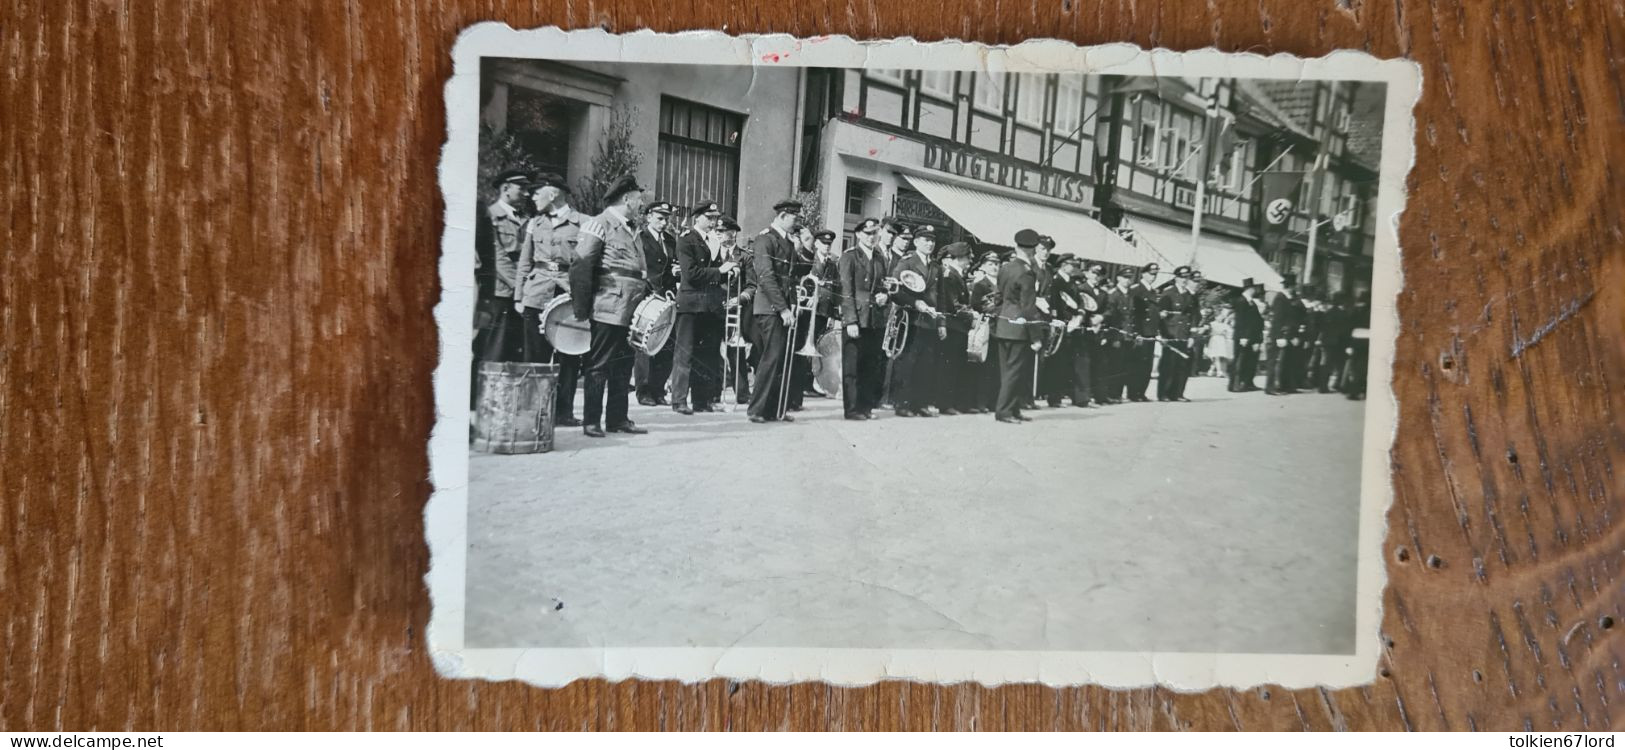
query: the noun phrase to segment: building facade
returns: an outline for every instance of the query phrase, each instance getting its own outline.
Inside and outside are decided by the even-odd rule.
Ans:
[[[652,198],[687,206],[714,199],[748,228],[763,226],[771,219],[773,203],[795,192],[797,162],[786,157],[797,152],[804,76],[798,69],[585,62],[562,63],[525,59],[487,59],[482,71],[482,122],[489,130],[514,134],[544,169],[564,176],[572,185],[593,173],[593,159],[604,147],[606,134],[617,117],[630,119],[631,148],[642,157],[635,177]]]
[[[491,131],[514,134],[536,162],[574,182],[590,175],[617,118],[629,124],[630,148],[642,156],[636,176],[655,198],[686,206],[715,199],[751,233],[766,225],[776,201],[795,194],[815,198],[818,223],[844,235],[863,217],[885,217],[938,227],[939,244],[959,240],[1006,247],[1017,229],[1029,227],[1058,238],[1061,251],[1112,264],[1196,265],[1212,281],[1233,285],[1251,277],[1275,288],[1286,273],[1327,290],[1353,292],[1370,288],[1383,93],[1381,84],[974,71],[666,65],[490,59],[482,74],[482,121]],[[1284,243],[1264,243],[1261,173],[1302,172]]]

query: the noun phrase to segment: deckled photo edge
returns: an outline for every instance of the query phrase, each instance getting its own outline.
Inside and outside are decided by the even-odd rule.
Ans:
[[[1116,44],[1082,47],[1060,40],[1035,40],[1007,46],[948,41],[921,43],[910,39],[859,41],[843,36],[797,39],[787,35],[734,36],[714,31],[608,33],[601,30],[513,29],[501,23],[480,23],[462,32],[454,48],[455,71],[445,86],[448,136],[439,166],[439,181],[446,210],[440,262],[442,296],[435,309],[442,355],[434,376],[437,419],[429,441],[432,494],[423,514],[432,563],[425,579],[433,604],[427,637],[432,657],[443,677],[517,680],[554,687],[584,678],[705,680],[714,678],[757,679],[776,683],[815,680],[854,687],[892,679],[995,685],[1030,681],[1057,687],[1089,683],[1118,688],[1158,685],[1183,691],[1274,684],[1289,688],[1364,685],[1376,679],[1382,592],[1386,579],[1382,549],[1393,492],[1388,467],[1398,412],[1391,379],[1397,321],[1395,302],[1402,283],[1397,227],[1406,202],[1405,183],[1414,160],[1415,106],[1421,95],[1421,67],[1407,60],[1381,60],[1359,51],[1341,51],[1319,58],[1199,50],[1184,52]],[[1357,571],[1357,644],[1354,656],[1243,654],[756,648],[463,649],[463,612],[467,535],[467,411],[460,406],[473,378],[465,353],[473,343],[466,322],[474,309],[472,261],[476,134],[473,119],[458,114],[478,110],[479,58],[500,57],[694,64],[967,69],[1160,75],[1209,75],[1220,65],[1231,78],[1376,80],[1387,84],[1377,212],[1385,221],[1377,235],[1372,284],[1372,369],[1387,387],[1384,408],[1366,408]]]

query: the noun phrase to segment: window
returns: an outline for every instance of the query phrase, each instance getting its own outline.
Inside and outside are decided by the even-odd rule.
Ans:
[[[897,85],[902,85],[905,72],[903,69],[877,69],[869,69],[867,73],[870,77]]]
[[[1047,76],[1043,74],[1019,74],[1018,80],[1016,115],[1019,121],[1035,126],[1042,125],[1044,116]]]
[[[865,212],[865,205],[874,183],[853,179],[846,182],[845,214],[856,216],[862,216]]]
[[[1085,96],[1084,79],[1080,76],[1061,76],[1057,82],[1057,89],[1054,128],[1057,135],[1067,138],[1078,138],[1083,120],[1083,104]]]
[[[1339,215],[1343,216],[1349,229],[1360,228],[1363,217],[1360,197],[1352,193],[1346,193],[1338,196],[1337,209]]]
[[[1196,153],[1196,139],[1200,133],[1200,126],[1195,116],[1182,111],[1173,112],[1171,133],[1171,152],[1165,155],[1164,160],[1171,170],[1177,170],[1176,176],[1188,180],[1196,180],[1200,173],[1202,161],[1201,154]]]
[[[1158,148],[1161,123],[1161,109],[1159,101],[1141,96],[1136,106],[1137,112],[1136,159],[1141,166],[1156,167],[1161,153]]]
[[[677,205],[694,205],[705,200],[713,200],[722,205],[727,213],[737,213],[740,142],[745,119],[742,115],[671,97],[662,97],[661,108],[657,172],[654,194]]]
[[[928,71],[920,71],[921,84],[920,85],[922,93],[928,95],[950,100],[954,97],[955,71]]]
[[[977,108],[997,112],[1003,112],[1005,75],[985,72],[975,73],[974,84],[974,103]]]

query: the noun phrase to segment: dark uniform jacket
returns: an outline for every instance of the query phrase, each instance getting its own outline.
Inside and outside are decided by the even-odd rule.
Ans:
[[[1160,309],[1156,292],[1142,283],[1131,284],[1129,291],[1133,304],[1133,310],[1130,330],[1142,337],[1156,337],[1160,335],[1161,323]]]
[[[1177,341],[1189,338],[1193,327],[1199,320],[1200,312],[1195,295],[1174,286],[1170,286],[1162,292],[1159,301],[1161,315],[1161,336]]]
[[[795,279],[792,275],[795,249],[790,239],[772,227],[768,227],[750,241],[751,260],[755,273],[756,292],[753,299],[753,314],[758,315],[776,314],[795,305]]]
[[[838,273],[842,295],[840,299],[840,313],[843,325],[858,325],[862,328],[878,328],[884,325],[885,307],[874,302],[874,294],[885,292],[882,280],[887,276],[887,260],[885,251],[876,248],[866,260],[863,249],[855,247],[844,252],[838,260]]]
[[[903,271],[910,271],[919,275],[925,285],[921,292],[915,292],[900,284],[893,301],[909,311],[911,324],[935,327],[934,321],[928,316],[916,310],[916,302],[921,301],[932,308],[936,308],[936,288],[935,267],[927,261],[921,259],[919,253],[912,252],[893,261],[890,271],[892,276],[901,279]]]
[[[1284,293],[1278,293],[1270,303],[1269,335],[1272,340],[1291,339],[1296,338],[1302,322],[1301,317],[1303,309],[1300,303],[1294,298],[1290,298]]]
[[[577,318],[619,326],[628,326],[637,305],[646,294],[648,287],[645,257],[630,226],[612,210],[607,210],[583,224],[576,249],[578,257],[570,270],[571,303]]]
[[[970,292],[963,274],[945,266],[940,271],[935,289],[938,311],[946,315],[945,327],[956,332],[968,332],[975,316],[970,303]]]
[[[997,284],[995,278],[991,276],[986,276],[974,282],[971,286],[971,304],[977,313],[992,315],[997,312],[998,304]]]
[[[1255,300],[1251,300],[1244,296],[1237,295],[1232,302],[1231,306],[1233,314],[1233,337],[1239,347],[1241,340],[1246,340],[1249,346],[1259,343],[1262,339],[1264,334],[1264,325],[1262,312]]]
[[[707,313],[721,315],[724,311],[724,305],[727,292],[726,277],[720,272],[720,266],[728,259],[720,252],[714,260],[710,246],[699,232],[690,230],[679,237],[676,243],[675,251],[680,271],[680,282],[677,294],[678,311],[684,313]]]
[[[1129,341],[1133,339],[1134,295],[1133,291],[1135,287],[1131,286],[1127,291],[1114,286],[1107,294],[1105,306],[1103,306],[1105,326],[1114,330],[1117,341]]]
[[[1000,267],[997,284],[999,306],[992,333],[993,338],[1009,340],[1039,340],[1042,335],[1043,327],[1041,312],[1037,304],[1039,279],[1037,271],[1024,256],[1017,254]]]
[[[674,293],[678,278],[678,273],[674,240],[669,234],[662,232],[658,238],[646,227],[637,232],[638,242],[645,256],[645,261],[652,293]]]
[[[812,273],[820,282],[817,307],[817,314],[822,317],[841,317],[841,289],[839,263],[839,257],[828,257],[815,260],[813,266]]]
[[[1317,343],[1329,348],[1336,348],[1340,350],[1346,347],[1352,327],[1350,323],[1351,315],[1348,309],[1340,305],[1333,305],[1321,314]]]

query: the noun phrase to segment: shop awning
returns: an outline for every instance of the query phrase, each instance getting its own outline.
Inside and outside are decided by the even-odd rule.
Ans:
[[[1206,280],[1230,286],[1240,286],[1244,279],[1251,278],[1273,291],[1281,288],[1282,278],[1253,248],[1239,241],[1203,233],[1197,245],[1193,266],[1202,272]],[[1130,219],[1128,223],[1134,229],[1137,242],[1162,258],[1161,264],[1183,265],[1191,260],[1191,243],[1190,228],[1143,220]]]
[[[1156,260],[1155,256],[1123,240],[1117,233],[1084,214],[924,177],[905,175],[909,182],[934,205],[983,242],[1009,246],[1018,230],[1026,228],[1057,238],[1059,252],[1072,252],[1088,260],[1138,266]]]

